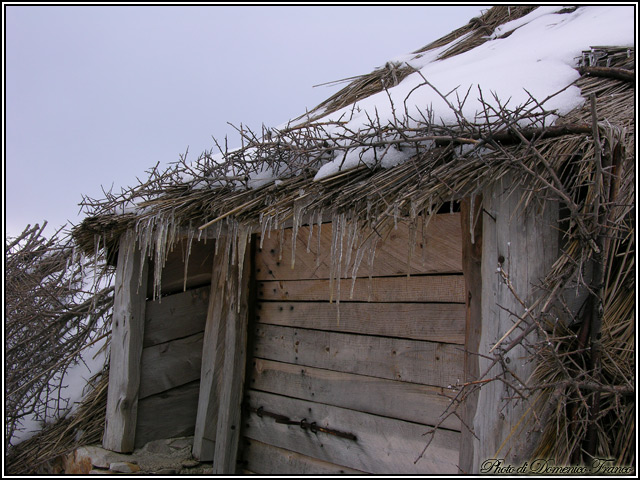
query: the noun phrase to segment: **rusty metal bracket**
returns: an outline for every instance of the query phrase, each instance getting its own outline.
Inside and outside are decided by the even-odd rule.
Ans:
[[[269,417],[274,419],[276,423],[288,425],[298,425],[301,429],[305,430],[309,429],[313,433],[321,432],[327,434],[332,435],[351,440],[357,441],[357,438],[354,434],[320,426],[315,422],[308,422],[306,418],[299,420],[292,420],[287,416],[267,411],[261,406],[257,408],[253,407],[247,407],[247,410],[257,414],[260,417]]]

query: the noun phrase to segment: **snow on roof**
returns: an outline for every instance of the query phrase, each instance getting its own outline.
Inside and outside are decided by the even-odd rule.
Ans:
[[[363,99],[317,120],[319,122],[336,122],[347,117],[348,121],[343,127],[334,126],[330,133],[339,136],[347,131],[361,131],[367,128],[371,118],[380,119],[381,126],[391,122],[398,114],[397,110],[406,107],[404,114],[410,118],[420,118],[428,110],[433,123],[454,126],[458,121],[457,107],[467,121],[482,124],[485,120],[485,103],[499,109],[498,102],[515,110],[533,98],[545,104],[533,110],[555,111],[557,115],[564,115],[584,103],[579,87],[571,84],[580,76],[576,68],[582,51],[596,45],[634,46],[634,6],[583,6],[569,13],[558,13],[563,7],[538,7],[527,15],[499,26],[488,41],[466,52],[438,61],[438,54],[465,39],[460,38],[443,47],[407,58],[406,63],[418,71],[408,76],[396,86]],[[333,175],[342,170],[379,159],[371,152],[353,150],[332,160],[320,168],[315,177],[316,181]],[[381,167],[394,166],[411,157],[411,152],[402,153],[395,151],[391,158],[382,158]],[[528,126],[525,120],[518,123],[522,127]]]

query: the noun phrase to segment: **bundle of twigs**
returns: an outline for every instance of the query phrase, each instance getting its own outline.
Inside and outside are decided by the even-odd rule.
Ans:
[[[100,256],[88,257],[75,248],[73,240],[59,231],[49,238],[43,235],[46,223],[42,226],[28,227],[16,238],[7,240],[5,266],[5,388],[6,422],[5,441],[7,446],[13,444],[15,434],[23,429],[23,420],[30,419],[45,422],[62,414],[69,409],[63,390],[66,370],[82,360],[83,351],[106,336],[109,326],[107,319],[113,303],[113,288],[110,284],[111,272],[101,266]]]
[[[12,475],[54,474],[62,473],[64,455],[69,453],[79,446],[101,442],[104,429],[108,383],[108,366],[103,371],[95,375],[88,383],[89,392],[85,397],[74,415],[69,415],[45,427],[40,433],[12,448],[7,456],[5,464],[5,473]]]

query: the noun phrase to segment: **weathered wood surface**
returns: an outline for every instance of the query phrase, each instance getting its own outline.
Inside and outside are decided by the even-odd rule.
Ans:
[[[147,302],[145,316],[144,347],[155,345],[204,331],[205,327],[210,290],[210,285],[190,290]]]
[[[145,348],[142,353],[139,399],[162,392],[199,379],[201,372],[201,365],[203,342],[203,332],[194,335]]]
[[[463,381],[463,352],[460,346],[431,342],[329,332],[259,324],[255,332],[257,339],[253,354],[257,357],[299,365],[311,366],[332,370],[435,386],[447,387]]]
[[[544,213],[534,210],[524,214],[517,208],[523,189],[519,189],[510,196],[503,194],[509,182],[517,180],[512,176],[507,176],[483,192],[484,209],[494,218],[485,215],[483,225],[482,252],[482,330],[478,348],[479,354],[493,356],[489,351],[517,320],[510,312],[522,315],[523,309],[508,288],[507,284],[496,272],[500,259],[517,295],[528,305],[532,305],[537,295],[535,285],[539,283],[558,256],[557,204],[546,202]],[[474,438],[474,468],[473,473],[477,473],[482,462],[488,458],[504,458],[507,464],[520,465],[528,456],[531,448],[535,445],[536,433],[529,435],[527,431],[534,432],[534,425],[529,425],[524,421],[519,423],[529,404],[521,401],[516,402],[506,400],[516,394],[502,382],[496,381],[484,385],[480,391],[474,423],[475,433],[480,440]],[[519,345],[506,355],[510,361],[509,367],[521,379],[526,382],[535,366],[529,359],[531,355]],[[488,368],[490,359],[480,357],[479,370],[481,374]],[[503,373],[499,363],[488,374],[489,378]],[[507,344],[521,333],[517,328],[512,335],[506,339]],[[511,375],[507,373],[507,380],[517,382]]]
[[[213,263],[212,278],[207,317],[204,335],[202,359],[201,378],[197,417],[194,435],[193,453],[194,457],[202,461],[212,461],[214,453],[221,380],[221,368],[224,358],[224,344],[226,332],[226,315],[225,311],[229,306],[225,296],[225,285],[229,261],[223,251],[226,245],[226,239],[222,239],[219,248],[220,254],[215,256]]]
[[[419,276],[413,275],[409,278],[405,275],[393,277],[356,278],[352,297],[351,295],[352,279],[342,280],[340,302],[354,301],[385,302],[446,302],[465,303],[464,277],[460,275],[437,275]],[[257,294],[259,300],[303,301],[329,301],[331,297],[330,280],[265,281],[257,282]],[[337,286],[333,286],[333,301],[337,298],[336,294]]]
[[[228,305],[226,318],[221,319],[227,323],[225,335],[224,356],[222,367],[216,436],[213,462],[215,474],[231,474],[235,473],[241,424],[243,394],[246,365],[249,306],[248,302],[252,267],[252,253],[249,232],[240,230],[237,240],[237,263],[229,267],[229,274],[225,286]]]
[[[461,214],[463,242],[463,268],[466,292],[466,315],[464,368],[465,382],[472,382],[478,380],[480,373],[477,353],[482,329],[482,313],[481,309],[482,287],[481,267],[482,253],[482,232],[483,218],[481,197],[477,196],[472,204],[472,199],[461,200]],[[473,432],[468,428],[463,426],[461,432],[460,461],[460,474],[470,474],[473,469],[474,459]],[[477,406],[478,390],[466,392],[466,399],[461,409],[464,424],[472,428]]]
[[[247,400],[250,406],[285,415],[292,419],[306,419],[321,426],[351,433],[357,437],[357,441],[320,432],[314,433],[296,426],[290,426],[276,423],[274,419],[252,413],[245,417],[245,435],[252,439],[267,443],[325,461],[335,463],[366,472],[380,474],[422,474],[435,473],[444,474],[457,472],[459,433],[441,429],[436,432],[433,440],[423,457],[415,464],[428,440],[424,435],[430,427],[322,404],[309,402],[251,390]]]
[[[141,254],[138,248],[132,231],[127,231],[121,238],[116,272],[112,324],[109,383],[103,444],[104,448],[119,452],[131,452],[134,448],[138,407],[138,398],[140,375],[140,363],[143,347],[145,305],[146,301],[145,296],[147,277],[147,261],[143,262],[141,275]]]
[[[257,318],[260,323],[339,332],[396,337],[460,344],[464,344],[465,306],[460,304],[376,303],[357,303],[353,302],[336,304],[313,302],[260,302],[257,306]]]
[[[209,284],[211,280],[211,265],[213,261],[214,248],[215,242],[210,240],[206,242],[193,240],[189,257],[189,262],[187,266],[187,274],[186,289],[190,289]],[[188,243],[186,239],[184,239],[176,245],[173,251],[169,253],[162,271],[161,278],[161,295],[168,295],[184,291],[185,269],[185,262]],[[154,278],[153,264],[149,270],[150,277],[147,288],[147,294],[148,298],[153,298]]]
[[[255,440],[249,439],[245,437],[243,442],[243,458],[247,459],[243,467],[256,474],[305,475],[327,475],[350,474],[362,474],[363,472],[310,457],[288,450],[280,448]]]
[[[461,242],[459,213],[433,216],[425,233],[425,238],[417,242],[408,268],[409,227],[399,222],[397,230],[392,230],[388,238],[376,247],[372,276],[387,276],[426,273],[456,273],[461,271]],[[322,225],[320,237],[320,264],[316,261],[318,246],[316,225],[307,251],[309,227],[301,227],[297,235],[295,269],[291,269],[292,229],[285,229],[281,260],[278,233],[273,231],[270,237],[263,238],[263,246],[256,254],[256,276],[258,280],[327,279],[330,273],[330,257],[332,237],[332,224]],[[355,252],[351,255],[350,264],[342,267],[342,276],[351,278],[353,265],[356,256]],[[366,277],[371,273],[364,259],[357,273],[358,277]],[[345,251],[342,255],[346,262],[347,255]]]
[[[253,389],[355,410],[429,425],[437,425],[450,402],[449,396],[454,396],[455,392],[442,388],[339,372],[255,358],[252,363],[249,386]],[[460,430],[460,421],[454,414],[444,420],[441,426],[449,429]]]
[[[199,381],[195,381],[168,391],[139,400],[139,412],[136,429],[135,446],[137,449],[152,440],[193,435],[196,417],[199,387]]]

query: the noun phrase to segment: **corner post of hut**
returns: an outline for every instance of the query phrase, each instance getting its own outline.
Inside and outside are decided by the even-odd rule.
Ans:
[[[128,230],[120,238],[115,284],[115,292],[112,322],[112,336],[110,350],[110,362],[109,383],[103,444],[104,448],[119,452],[130,452],[134,450],[137,415],[146,303],[148,261],[142,258],[142,254],[136,243],[136,237],[133,230]]]
[[[488,186],[483,190],[481,282],[481,327],[476,333],[480,338],[471,344],[477,345],[477,367],[471,369],[483,376],[495,359],[499,359],[483,378],[496,378],[483,385],[479,392],[472,422],[474,433],[472,455],[466,462],[472,473],[480,473],[483,462],[493,459],[500,459],[516,468],[529,459],[531,448],[536,442],[537,430],[531,409],[540,408],[519,397],[525,390],[515,391],[513,387],[524,387],[536,367],[533,349],[524,347],[536,343],[535,329],[525,337],[525,341],[508,350],[502,350],[524,332],[528,320],[524,305],[533,305],[540,292],[537,288],[557,257],[559,245],[558,234],[558,202],[548,201],[543,206],[534,201],[525,208],[521,199],[527,193],[524,186],[513,187],[518,180],[517,174],[509,173]],[[525,320],[510,334],[504,337],[520,318]],[[529,209],[535,209],[535,214],[530,214]]]

